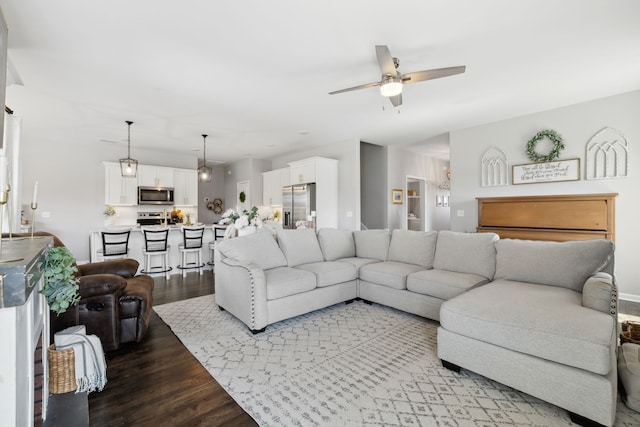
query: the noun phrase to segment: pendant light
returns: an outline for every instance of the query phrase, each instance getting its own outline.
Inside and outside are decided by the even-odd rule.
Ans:
[[[211,182],[212,178],[212,168],[206,166],[206,137],[209,135],[203,134],[203,160],[202,164],[198,169],[198,178],[200,182]]]
[[[126,121],[128,128],[128,154],[127,158],[123,158],[119,160],[121,168],[121,173],[122,177],[129,178],[134,178],[137,176],[138,162],[137,160],[131,158],[130,153],[130,127],[133,122],[131,121]]]

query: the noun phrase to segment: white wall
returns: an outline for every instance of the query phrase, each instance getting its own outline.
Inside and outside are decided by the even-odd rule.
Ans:
[[[119,145],[101,143],[97,141],[74,141],[74,135],[69,135],[69,139],[64,141],[44,140],[33,136],[31,124],[24,119],[21,140],[21,172],[22,194],[18,195],[30,220],[30,205],[34,181],[39,180],[38,207],[36,214],[35,230],[52,232],[60,238],[79,261],[89,260],[89,232],[104,226],[104,172],[103,161],[116,161],[126,155],[126,147]],[[190,154],[178,155],[152,151],[139,150],[132,147],[131,153],[140,163],[192,169],[197,168],[197,156]],[[51,217],[43,218],[42,213],[49,213]]]
[[[287,167],[289,162],[300,160],[316,156],[335,159],[339,161],[338,168],[338,227],[342,229],[350,229],[355,230],[360,229],[360,140],[354,139],[308,150],[303,152],[277,157],[272,160],[272,169]]]
[[[474,232],[477,225],[477,208],[476,197],[563,194],[618,193],[616,204],[616,274],[621,298],[640,300],[640,264],[637,257],[640,252],[640,222],[637,214],[640,209],[640,199],[637,192],[640,186],[640,123],[640,91],[628,93],[467,129],[450,132],[451,188],[451,230]],[[585,145],[590,138],[603,127],[611,127],[622,132],[630,143],[629,156],[629,176],[625,178],[602,180],[584,180],[584,172],[580,181],[531,184],[496,187],[481,187],[481,156],[490,146],[495,145],[506,153],[509,165],[524,163],[530,163],[525,153],[527,143],[539,130],[554,129],[563,136],[566,148],[561,153],[560,159],[579,158],[584,171]],[[458,217],[458,210],[464,215]]]

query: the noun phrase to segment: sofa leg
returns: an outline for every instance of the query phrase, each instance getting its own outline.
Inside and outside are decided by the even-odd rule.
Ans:
[[[575,413],[569,411],[569,415],[572,422],[579,425],[586,427],[604,427],[603,425],[592,420]]]
[[[361,299],[362,302],[368,305],[372,305],[372,302],[364,299]]]
[[[353,299],[345,301],[345,304],[351,304],[357,299]]]
[[[457,373],[460,373],[461,369],[461,367],[445,360],[441,360],[442,366],[447,369]]]
[[[254,335],[264,332],[266,329],[266,327],[258,330],[250,329],[250,330]]]
[[[226,311],[222,306],[218,306],[219,310],[222,311]]]

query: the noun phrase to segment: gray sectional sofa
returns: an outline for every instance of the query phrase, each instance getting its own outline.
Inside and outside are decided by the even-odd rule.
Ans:
[[[422,232],[403,230],[376,230],[356,231],[329,229],[305,230],[277,230],[277,240],[269,233],[260,233],[219,242],[216,246],[216,303],[244,323],[255,333],[276,322],[335,304],[360,298],[439,321],[438,336],[438,356],[446,367],[456,370],[463,367],[569,410],[574,420],[583,423],[590,420],[606,425],[613,425],[617,395],[616,353],[617,343],[617,296],[613,275],[613,243],[605,239],[563,243],[502,239],[492,233]]]

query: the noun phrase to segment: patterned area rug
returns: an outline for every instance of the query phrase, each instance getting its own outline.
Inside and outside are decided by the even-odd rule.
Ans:
[[[213,295],[153,307],[185,345],[238,404],[262,426],[572,426],[566,411],[535,398],[465,370],[458,374],[442,368],[436,353],[436,322],[379,305],[357,302],[347,305],[341,304],[268,326],[265,332],[254,336],[247,327],[228,313],[218,309]],[[640,426],[640,416],[619,401],[616,426]]]

